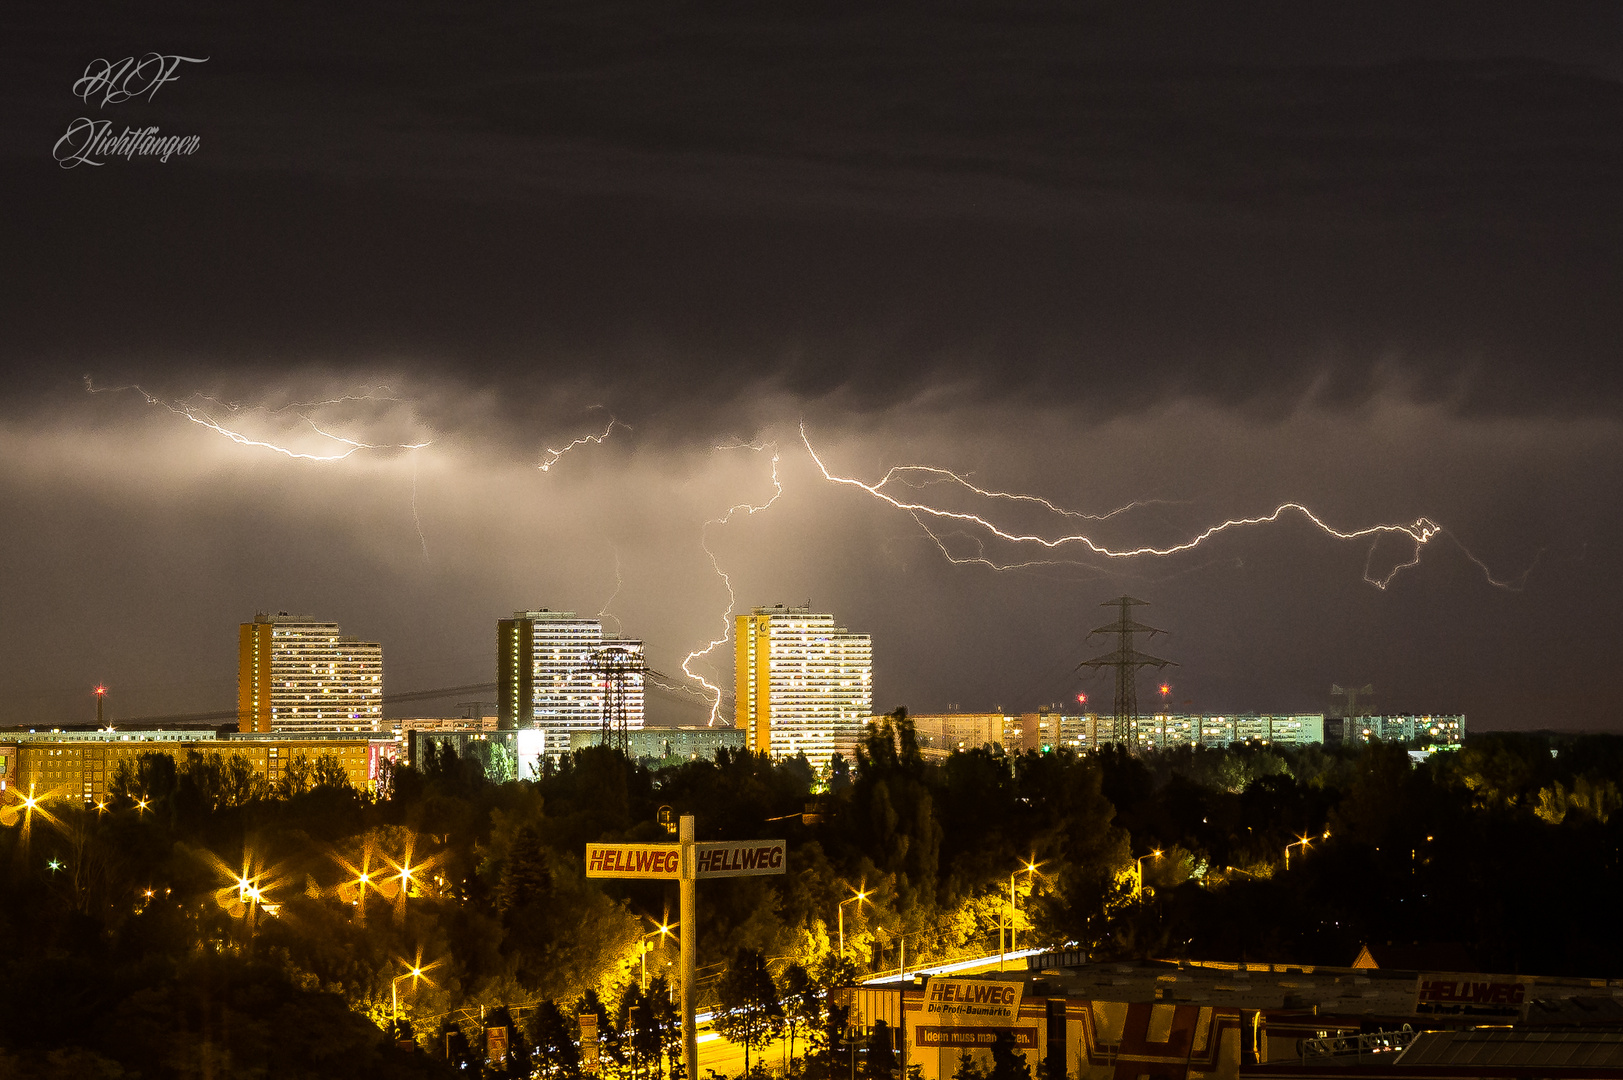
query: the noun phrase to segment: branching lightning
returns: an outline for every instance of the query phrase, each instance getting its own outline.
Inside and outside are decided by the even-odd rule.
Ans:
[[[574,448],[588,443],[601,445],[617,426],[631,431],[631,426],[617,420],[611,415],[609,422],[600,434],[583,436],[575,439],[560,449],[547,448],[546,456],[538,465],[539,471],[548,472],[557,461]],[[600,405],[593,408],[602,408]]]
[[[979,515],[897,498],[883,490],[887,483],[918,471],[958,484],[984,497],[1032,502],[1064,516],[1103,520],[1141,503],[1131,503],[1106,515],[1091,516],[1064,510],[1044,498],[983,490],[955,473],[931,466],[909,465],[894,467],[877,484],[832,473],[811,443],[803,422],[799,431],[809,454],[826,481],[858,488],[911,515],[951,561],[980,563],[1001,570],[1033,565],[1032,561],[1000,565],[983,555],[966,560],[952,556],[938,534],[924,523],[926,518],[960,523],[1014,545],[1036,545],[1049,551],[1076,545],[1095,555],[1115,559],[1170,556],[1192,550],[1217,535],[1240,528],[1274,523],[1288,515],[1303,517],[1328,536],[1341,541],[1371,540],[1363,579],[1383,591],[1404,570],[1418,564],[1423,548],[1438,536],[1446,536],[1478,567],[1492,586],[1513,591],[1520,588],[1532,568],[1510,581],[1497,579],[1486,565],[1439,525],[1424,516],[1406,524],[1379,524],[1351,530],[1335,529],[1305,505],[1295,502],[1283,502],[1267,514],[1229,519],[1201,531],[1188,540],[1164,546],[1110,547],[1083,533],[1067,533],[1051,536],[1008,530]],[[1379,578],[1370,571],[1376,543],[1389,536],[1406,538],[1414,547],[1414,556]]]
[[[1039,496],[983,489],[970,482],[966,477],[942,468],[920,465],[904,465],[891,468],[883,479],[873,486],[876,490],[893,481],[916,490],[926,485],[911,482],[907,477],[913,473],[921,473],[934,478],[926,483],[954,483],[981,497],[1036,504],[1055,514],[1081,520],[1106,521],[1143,506],[1175,504],[1177,500],[1155,499],[1135,500],[1103,514],[1093,514],[1065,509]],[[806,435],[802,426],[803,440]]]
[[[306,413],[317,408],[356,401],[392,401],[400,399],[374,392],[343,396],[318,402],[296,403],[276,408],[227,402],[199,394],[177,401],[164,400],[133,384],[119,387],[95,387],[90,377],[85,376],[86,390],[91,393],[113,393],[132,390],[138,393],[151,405],[159,406],[194,423],[212,430],[240,445],[264,449],[295,459],[319,462],[342,461],[362,450],[418,450],[431,444],[427,441],[411,444],[370,444],[324,430]],[[339,452],[324,454],[305,453],[275,443],[253,438],[234,428],[225,426],[216,412],[233,414],[259,412],[272,416],[290,412],[319,436],[348,448]]]
[[[609,614],[608,610],[618,595],[623,585],[623,579],[621,569],[621,563],[617,547],[610,546],[614,556],[616,581],[615,588],[603,605],[597,616],[599,620],[606,618],[613,618],[616,624],[616,633],[621,633],[623,629],[619,617]]]
[[[708,520],[701,527],[701,544],[713,567],[728,591],[729,601],[723,617],[722,635],[708,643],[704,648],[690,653],[682,664],[682,671],[691,679],[705,687],[711,702],[711,714],[709,723],[713,726],[718,721],[722,698],[722,689],[693,671],[690,665],[727,641],[736,604],[736,595],[729,576],[720,566],[714,553],[708,544],[707,532],[712,525],[723,526],[729,523],[736,514],[754,515],[771,507],[784,492],[778,469],[780,454],[777,443],[739,444],[716,446],[716,450],[747,449],[757,452],[771,451],[771,479],[774,489],[773,495],[762,504],[740,503],[732,506],[720,517]]]

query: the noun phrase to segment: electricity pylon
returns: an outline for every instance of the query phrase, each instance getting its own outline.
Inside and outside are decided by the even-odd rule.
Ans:
[[[1131,606],[1147,606],[1147,602],[1124,595],[1101,605],[1119,607],[1119,618],[1115,623],[1096,628],[1087,635],[1089,639],[1098,634],[1117,634],[1117,647],[1110,652],[1081,662],[1078,668],[1114,668],[1116,672],[1116,685],[1113,722],[1113,742],[1132,748],[1132,728],[1138,714],[1136,687],[1136,676],[1138,668],[1177,666],[1173,661],[1140,652],[1136,649],[1134,635],[1142,633],[1152,637],[1165,631],[1139,623],[1130,617]]]
[[[596,650],[592,655],[589,670],[602,679],[604,695],[600,745],[616,745],[623,752],[629,752],[628,719],[628,706],[633,687],[641,688],[642,676],[649,670],[641,653],[621,646],[611,645]]]

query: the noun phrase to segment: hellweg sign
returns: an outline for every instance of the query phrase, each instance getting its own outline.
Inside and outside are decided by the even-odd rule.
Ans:
[[[1023,992],[1023,983],[968,979],[932,977],[927,982],[922,1010],[927,1018],[939,1019],[960,1026],[1010,1026],[1018,1019]]]
[[[680,844],[619,844],[588,844],[586,848],[586,877],[593,878],[680,879]],[[786,841],[781,840],[699,843],[694,845],[695,879],[784,874],[785,870]]]
[[[590,878],[606,878],[679,879],[679,848],[677,844],[588,844],[586,850],[586,876]]]

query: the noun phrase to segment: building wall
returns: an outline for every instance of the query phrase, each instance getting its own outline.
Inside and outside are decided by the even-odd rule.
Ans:
[[[870,635],[852,633],[834,624],[833,615],[812,613],[807,607],[760,607],[736,620],[737,653],[735,725],[748,731],[750,749],[783,757],[804,753],[816,768],[825,768],[835,752],[843,752],[859,738],[872,712],[872,648]]]
[[[1426,738],[1445,745],[1457,745],[1463,742],[1465,731],[1465,716],[1461,714],[1396,714],[1390,715],[1361,717],[1351,725],[1347,735],[1347,739],[1367,742],[1373,738],[1389,741],[1409,741]]]
[[[736,728],[718,727],[646,727],[640,730],[628,732],[628,754],[634,760],[647,760],[675,762],[705,758],[713,760],[719,749],[742,750],[746,748],[746,733]],[[599,732],[576,732],[570,736],[571,751],[578,751],[600,744]]]
[[[1008,737],[1006,726],[1010,718],[1001,713],[948,713],[944,714],[910,714],[921,753],[925,758],[945,758],[954,752],[981,748],[985,746],[1003,746]],[[878,723],[886,718],[880,716],[871,717],[872,722]]]
[[[358,738],[335,732],[328,738],[278,736],[274,733],[227,739],[200,737],[198,732],[155,732],[131,733],[80,732],[9,736],[0,741],[0,756],[6,763],[0,770],[0,790],[34,794],[38,798],[77,799],[91,805],[107,797],[120,765],[127,761],[133,766],[143,754],[161,753],[181,764],[189,752],[244,757],[258,774],[274,784],[291,761],[302,755],[310,765],[322,754],[331,754],[342,763],[353,786],[365,790],[376,781],[379,762],[394,757],[394,740]]]
[[[593,671],[594,657],[605,648],[618,647],[640,659],[643,651],[643,642],[604,634],[600,620],[580,618],[573,612],[542,610],[515,612],[513,618],[498,623],[498,711],[502,728],[534,729],[543,732],[543,753],[555,758],[569,751],[570,737],[575,732],[600,730],[603,725],[606,699],[603,676]],[[644,681],[641,671],[626,675],[624,709],[627,730],[640,730],[645,724]]]
[[[1010,753],[1066,749],[1076,753],[1097,750],[1113,741],[1113,718],[1092,713],[1073,714],[1049,710],[1017,714],[990,713],[920,714],[912,716],[923,755],[931,757],[946,757],[955,750],[966,750],[993,743]],[[1161,714],[1137,718],[1130,726],[1134,753],[1196,745],[1219,747],[1247,741],[1295,745],[1324,742],[1325,720],[1322,714],[1248,714],[1234,716]],[[1450,731],[1449,718],[1425,718],[1428,723],[1443,721],[1438,730]],[[1405,728],[1395,723],[1390,730],[1401,732]],[[1457,727],[1463,731],[1463,717]]]
[[[375,731],[382,723],[382,645],[340,636],[337,623],[320,622],[308,616],[260,614],[239,629],[239,703],[238,722],[239,732],[322,731]]]
[[[1147,1076],[1163,1080],[1236,1080],[1240,1072],[1245,1015],[1241,1009],[1182,1001],[1112,1001],[1050,996],[1023,996],[1013,1025],[1002,1029],[959,1018],[945,1018],[925,1012],[924,990],[860,990],[853,992],[853,1025],[864,1034],[880,1019],[895,1028],[894,1018],[899,1011],[906,1037],[896,1041],[904,1066],[925,1080],[949,1080],[958,1070],[963,1052],[986,1073],[993,1063],[989,1045],[999,1030],[1010,1030],[1033,1077],[1038,1076],[1045,1057],[1051,1052],[1064,1058],[1066,1075],[1081,1080],[1121,1080]]]

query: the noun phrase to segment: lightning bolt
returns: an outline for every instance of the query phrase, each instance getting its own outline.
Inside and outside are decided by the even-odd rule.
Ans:
[[[970,482],[966,477],[946,469],[922,465],[893,466],[882,479],[872,487],[877,491],[892,481],[917,489],[927,485],[913,483],[906,477],[913,473],[921,473],[934,478],[926,483],[954,483],[981,497],[1037,504],[1055,514],[1076,519],[1096,521],[1106,521],[1140,507],[1152,505],[1177,505],[1181,500],[1153,499],[1135,500],[1103,514],[1092,514],[1065,509],[1040,496],[983,489]],[[805,438],[804,424],[801,437]]]
[[[701,546],[710,560],[713,568],[726,587],[729,598],[727,608],[722,617],[722,635],[709,642],[704,648],[690,653],[681,665],[687,677],[704,686],[711,701],[710,725],[714,726],[718,720],[722,697],[722,689],[693,671],[690,665],[727,641],[732,628],[731,622],[736,606],[736,595],[728,575],[721,567],[713,551],[709,546],[707,534],[711,526],[726,526],[736,514],[754,515],[771,507],[784,492],[778,469],[781,454],[776,443],[745,444],[739,443],[715,447],[717,451],[736,449],[748,449],[756,452],[771,451],[771,476],[774,492],[768,500],[761,504],[741,503],[732,506],[720,517],[708,520],[701,526],[700,535]]]
[[[1065,516],[1103,520],[1141,503],[1131,503],[1108,514],[1092,517],[1059,508],[1044,498],[983,490],[957,474],[930,466],[907,465],[893,468],[876,484],[832,473],[812,445],[803,422],[799,430],[804,446],[826,481],[856,488],[911,515],[953,563],[979,562],[997,569],[1013,569],[1033,563],[999,565],[983,556],[962,560],[951,555],[939,535],[925,524],[926,518],[959,523],[1015,545],[1037,545],[1049,551],[1076,545],[1096,555],[1114,559],[1166,557],[1193,550],[1215,536],[1238,529],[1274,523],[1288,515],[1302,517],[1330,537],[1343,541],[1371,540],[1371,548],[1365,564],[1364,581],[1384,591],[1400,572],[1418,564],[1423,548],[1438,536],[1446,536],[1481,570],[1490,585],[1512,591],[1520,589],[1532,567],[1514,580],[1501,580],[1454,536],[1425,516],[1406,524],[1379,524],[1351,530],[1335,529],[1301,502],[1283,502],[1268,513],[1250,517],[1232,518],[1208,527],[1187,540],[1165,546],[1110,547],[1081,532],[1051,536],[1010,531],[977,514],[900,499],[882,490],[888,481],[913,472],[923,472],[960,485],[985,497],[1011,499],[1036,503]],[[1386,536],[1404,537],[1414,545],[1414,557],[1379,578],[1369,571],[1377,542]]]
[[[176,401],[163,400],[135,384],[117,387],[95,387],[90,376],[85,376],[86,390],[90,393],[113,393],[132,390],[140,394],[148,404],[159,406],[194,423],[212,430],[240,445],[270,450],[294,459],[322,462],[342,461],[362,450],[417,450],[430,445],[429,441],[413,444],[370,444],[332,433],[321,428],[305,411],[325,406],[360,400],[400,400],[371,393],[344,396],[319,402],[291,404],[277,408],[223,402],[200,394]],[[318,435],[348,448],[328,455],[304,453],[278,444],[253,438],[237,430],[225,426],[208,407],[229,413],[262,412],[271,416],[292,412]]]
[[[623,585],[623,579],[621,571],[621,564],[617,547],[610,545],[614,556],[616,584],[613,591],[600,610],[597,616],[599,620],[606,618],[612,618],[616,623],[616,633],[620,633],[623,629],[619,617],[608,614],[608,610],[617,596]]]
[[[415,528],[418,534],[424,557],[425,564],[429,562],[429,556],[426,539],[418,509],[417,497],[418,491],[418,466],[414,456],[413,465],[411,503],[411,509]]]
[[[545,457],[538,465],[539,471],[546,472],[563,456],[578,446],[588,443],[600,445],[606,440],[616,426],[631,430],[631,426],[619,421],[611,415],[609,422],[600,434],[583,436],[575,439],[560,449],[547,448]],[[601,409],[602,405],[592,407]]]

